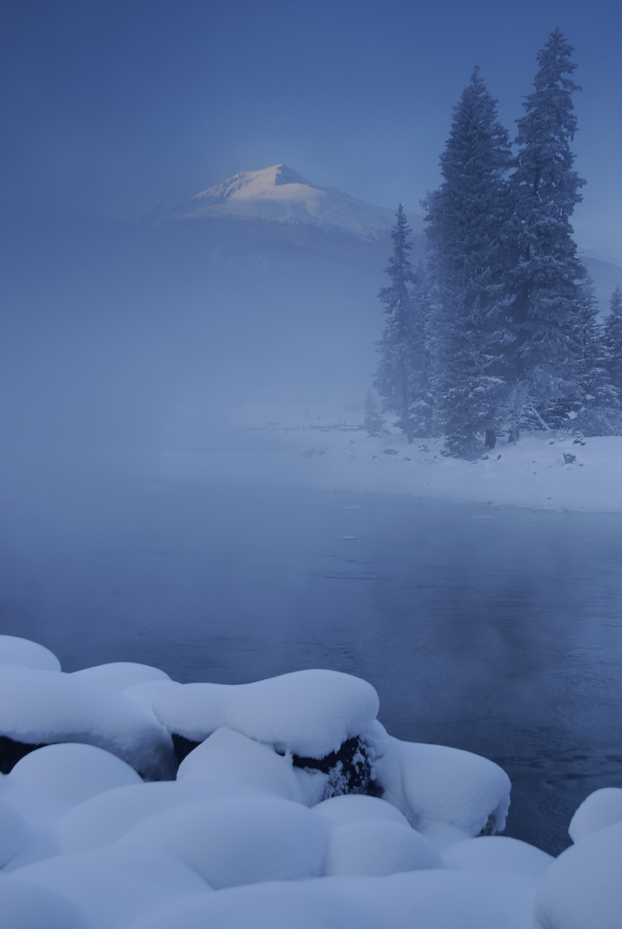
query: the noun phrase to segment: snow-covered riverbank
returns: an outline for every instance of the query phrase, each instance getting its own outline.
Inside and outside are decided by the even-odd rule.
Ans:
[[[379,438],[371,437],[357,425],[357,416],[327,417],[308,416],[305,420],[294,411],[248,407],[237,414],[239,437],[234,450],[226,442],[220,450],[160,452],[156,470],[156,480],[205,480],[243,486],[258,485],[375,493],[406,494],[421,498],[545,509],[596,512],[622,512],[622,437],[577,438],[569,432],[525,433],[516,444],[501,439],[493,450],[483,449],[477,460],[465,461],[443,456],[443,441],[435,439],[417,440],[410,446],[399,432]]]
[[[569,830],[576,845],[555,859],[529,844],[493,834],[503,829],[509,801],[509,778],[497,765],[469,752],[393,739],[377,721],[378,697],[373,687],[358,678],[332,671],[309,670],[246,685],[177,684],[160,670],[139,664],[116,663],[65,674],[50,651],[23,639],[0,635],[0,835],[0,909],[3,929],[244,929],[335,929],[346,926],[358,929],[533,929],[614,929],[622,918],[622,898],[617,870],[622,847],[622,789],[599,790],[583,803]]]

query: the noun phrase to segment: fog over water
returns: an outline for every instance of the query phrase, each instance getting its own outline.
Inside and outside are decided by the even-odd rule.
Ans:
[[[200,481],[160,481],[157,463],[162,452],[259,449],[265,437],[233,426],[230,408],[257,401],[360,407],[374,367],[374,346],[383,322],[376,299],[387,252],[386,242],[355,247],[346,239],[274,239],[254,231],[245,239],[228,229],[196,235],[60,214],[13,210],[4,214],[6,308],[2,324],[2,400],[0,632],[34,638],[56,651],[67,670],[119,659],[153,663],[181,681],[243,682],[306,667],[332,667],[370,680],[380,693],[382,722],[399,738],[445,743],[481,753],[500,762],[514,778],[514,802],[508,832],[556,853],[569,842],[564,831],[577,804],[599,785],[619,784],[620,622],[622,524],[621,517],[460,506],[394,497],[215,485],[206,473]]]

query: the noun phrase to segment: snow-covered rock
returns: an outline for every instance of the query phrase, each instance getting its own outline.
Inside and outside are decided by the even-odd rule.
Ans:
[[[134,849],[138,858],[144,849],[157,849],[186,863],[205,879],[214,889],[265,881],[317,877],[323,873],[328,849],[330,827],[325,819],[297,803],[280,799],[235,797],[226,799],[208,800],[170,810],[146,821],[129,832],[122,841],[123,847]]]
[[[3,929],[93,929],[93,925],[81,909],[65,897],[51,889],[23,880],[16,881],[0,877],[0,911]]]
[[[274,746],[276,750],[310,758],[319,759],[338,749],[348,739],[365,733],[375,719],[379,706],[378,694],[370,684],[350,675],[330,670],[304,670],[245,685],[189,684],[164,690],[154,698],[153,710],[168,730],[194,741],[203,741],[218,728],[227,727],[257,741]]]
[[[20,760],[7,777],[7,782],[10,786],[51,794],[75,806],[92,797],[115,788],[141,783],[141,778],[131,766],[113,754],[88,744],[60,743],[45,746],[30,753]]]
[[[83,680],[101,684],[121,692],[134,685],[155,681],[161,681],[170,682],[170,676],[159,669],[139,663],[129,662],[114,662],[79,670],[71,673],[71,676]]]
[[[27,866],[11,874],[5,881],[15,886],[35,886],[39,892],[52,892],[62,897],[66,903],[85,915],[87,929],[120,929],[138,918],[194,893],[209,893],[210,888],[192,869],[177,859],[146,848],[138,855],[120,845],[52,857]],[[27,929],[39,929],[39,923],[33,921]]]
[[[622,821],[594,832],[566,850],[553,862],[546,872],[538,888],[534,909],[534,929],[618,929],[622,924]]]
[[[445,863],[440,853],[427,839],[407,824],[377,820],[368,820],[335,825],[331,832],[329,848],[325,869],[325,875],[385,875],[401,872],[445,867]]]
[[[479,834],[503,827],[509,803],[509,778],[497,765],[466,751],[394,740],[377,720],[378,698],[373,687],[349,675],[326,671],[299,672],[248,685],[177,684],[150,667],[122,662],[68,675],[55,668],[38,669],[12,663],[0,668],[0,731],[11,740],[56,742],[26,753],[0,781],[0,924],[3,929],[229,929],[344,929],[594,929],[618,929],[622,924],[622,789],[597,790],[576,812],[570,831],[577,844],[556,859],[516,839]],[[344,772],[346,747],[363,754],[375,780],[359,784],[343,778],[342,795],[322,800],[330,778]],[[177,779],[144,783],[136,772],[167,760],[169,777],[175,772],[170,737],[163,724],[194,745],[179,766]],[[50,662],[28,644],[16,646],[15,655]],[[352,791],[367,789],[384,791],[382,798]]]
[[[510,779],[498,765],[478,755],[449,747],[405,742],[390,737],[388,751],[374,763],[377,780],[384,789],[384,799],[393,804],[404,814],[414,828],[423,829],[435,823],[445,823],[456,827],[470,836],[477,836],[482,830],[503,831],[510,801]]]
[[[552,856],[537,848],[524,842],[506,836],[482,836],[453,844],[444,850],[443,857],[450,868],[485,873],[517,873],[533,879],[537,884],[554,860]]]
[[[176,766],[170,736],[154,718],[134,701],[102,685],[60,672],[13,667],[0,668],[0,734],[28,746],[63,742],[77,742],[93,745],[115,754],[148,779],[159,779],[173,776]]]
[[[0,666],[14,666],[30,668],[38,670],[60,671],[61,667],[59,660],[51,651],[39,644],[23,638],[6,635],[0,635]]]
[[[271,748],[227,728],[220,728],[195,749],[182,761],[177,774],[178,781],[204,781],[238,787],[241,793],[249,786],[267,794],[298,802],[302,801],[300,786],[292,767],[292,755],[280,756]]]
[[[314,806],[314,811],[324,816],[333,823],[339,825],[361,822],[380,821],[409,825],[407,820],[404,816],[396,807],[382,799],[368,795],[353,794],[333,797],[321,802]]]
[[[622,820],[622,788],[601,788],[588,796],[577,809],[570,823],[568,831],[573,842],[578,842],[592,833]]]
[[[56,829],[61,850],[65,852],[76,851],[113,844],[141,823],[170,809],[223,795],[230,796],[233,791],[216,791],[213,784],[207,785],[202,782],[159,781],[140,784],[106,791],[65,812],[58,820]]]
[[[0,869],[5,867],[25,846],[29,838],[29,830],[22,816],[6,803],[0,801]]]

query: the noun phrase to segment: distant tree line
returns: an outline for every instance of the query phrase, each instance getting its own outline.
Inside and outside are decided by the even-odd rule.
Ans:
[[[513,152],[508,133],[497,119],[497,105],[476,68],[456,107],[446,147],[440,159],[443,184],[422,203],[426,210],[427,261],[415,269],[410,258],[412,233],[401,205],[392,231],[393,251],[386,269],[390,283],[378,293],[386,315],[386,326],[378,347],[380,357],[374,383],[384,411],[392,411],[410,444],[418,436],[443,435],[449,453],[463,458],[474,454],[483,439],[492,447],[500,433],[515,441],[522,430],[556,428],[571,423],[585,434],[608,434],[622,432],[622,296],[619,287],[612,297],[610,315],[599,325],[592,283],[577,253],[570,220],[584,182],[573,169],[575,157],[570,147],[577,127],[571,95],[580,88],[573,82],[572,50],[559,29],[554,30],[539,53],[533,92],[526,98]],[[370,393],[365,409],[369,430],[382,429],[382,415]]]

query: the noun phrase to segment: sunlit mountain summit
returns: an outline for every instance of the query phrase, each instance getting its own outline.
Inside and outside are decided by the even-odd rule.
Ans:
[[[395,210],[370,205],[336,188],[321,186],[305,178],[286,165],[280,164],[257,171],[242,171],[220,184],[211,187],[199,193],[186,202],[168,211],[159,207],[146,217],[146,221],[157,224],[183,220],[197,220],[221,217],[244,220],[308,225],[352,234],[362,239],[372,240],[386,235],[395,222]]]

